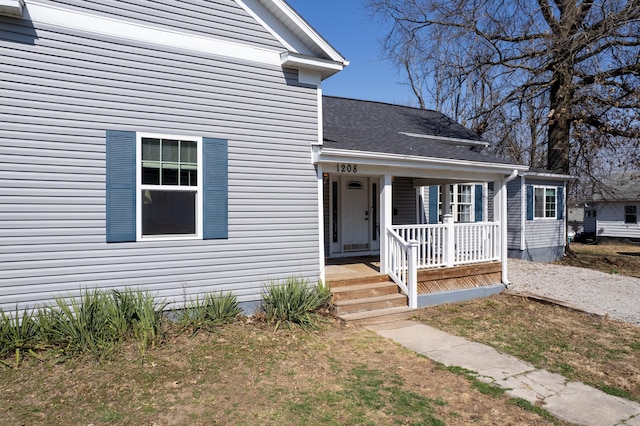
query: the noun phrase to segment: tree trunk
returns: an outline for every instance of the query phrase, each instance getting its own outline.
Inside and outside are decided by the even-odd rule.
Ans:
[[[550,92],[550,107],[548,131],[547,169],[558,173],[569,174],[570,135],[571,125],[571,99],[572,93],[571,86],[572,82],[570,73],[555,70]]]

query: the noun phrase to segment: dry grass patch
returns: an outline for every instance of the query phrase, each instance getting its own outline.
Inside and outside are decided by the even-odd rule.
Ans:
[[[640,244],[634,244],[613,243],[593,244],[585,244],[573,243],[570,248],[575,252],[576,257],[567,256],[559,263],[564,265],[582,267],[597,270],[608,273],[626,275],[640,278]]]
[[[536,302],[525,298],[505,295],[457,304],[422,309],[417,318],[427,324],[474,341],[489,345],[504,353],[510,354],[544,369],[561,374],[572,380],[581,381],[609,393],[640,402],[640,327],[626,323],[605,319],[600,319],[553,305]]]
[[[274,332],[272,325],[242,321],[191,337],[182,335],[171,337],[161,346],[149,349],[142,364],[135,346],[123,346],[111,360],[98,363],[89,357],[74,358],[60,364],[29,358],[17,369],[5,369],[0,376],[0,417],[5,425],[34,424],[151,424],[161,425],[190,424],[338,425],[343,424],[385,425],[389,424],[464,425],[471,423],[508,425],[531,424],[551,424],[548,420],[520,408],[506,397],[485,395],[476,390],[468,380],[367,330],[331,323],[318,330],[306,332],[298,328]]]

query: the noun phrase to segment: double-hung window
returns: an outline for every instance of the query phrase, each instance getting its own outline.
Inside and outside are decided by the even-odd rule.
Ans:
[[[545,218],[556,218],[557,206],[557,187],[535,187],[534,189],[534,216],[536,219]]]
[[[202,224],[200,211],[202,206],[201,167],[202,138],[184,137],[170,137],[138,135],[138,147],[139,193],[138,204],[139,238],[154,236],[190,236],[197,237],[201,235]]]
[[[636,224],[637,222],[637,206],[635,205],[626,205],[628,206],[624,206],[625,220],[625,224]]]
[[[148,134],[128,131],[106,131],[106,242],[129,242],[142,240],[187,238],[210,239],[228,239],[228,144],[226,140],[203,137]]]

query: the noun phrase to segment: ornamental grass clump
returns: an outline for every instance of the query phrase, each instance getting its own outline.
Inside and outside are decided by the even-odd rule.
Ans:
[[[322,308],[328,307],[331,299],[331,294],[328,288],[320,281],[315,285],[311,285],[307,279],[295,277],[290,277],[282,281],[272,281],[267,283],[263,292],[261,307],[270,323],[275,323],[277,330],[281,324],[285,324],[289,327],[294,324],[300,326],[304,329],[317,327],[321,321],[321,316],[318,311]]]
[[[44,340],[50,345],[68,355],[91,353],[98,361],[108,356],[125,340],[132,338],[137,340],[141,352],[158,342],[162,336],[162,311],[167,303],[158,303],[150,293],[136,290],[115,291],[109,292],[87,289],[78,298],[72,297],[65,298],[59,297],[55,299],[56,305],[44,309],[39,316]]]
[[[230,323],[234,321],[242,314],[242,310],[239,306],[236,296],[230,292],[216,294],[210,293],[206,294],[201,298],[197,296],[188,303],[185,309],[178,314],[178,323],[185,329],[191,329],[192,333],[194,334],[201,330],[210,330],[221,325]]]
[[[14,354],[14,367],[17,368],[20,364],[25,354],[31,352],[39,346],[40,342],[40,337],[38,319],[33,312],[26,309],[20,314],[17,307],[13,315],[7,314],[0,308],[0,358],[4,358]],[[10,365],[2,361],[6,366]]]

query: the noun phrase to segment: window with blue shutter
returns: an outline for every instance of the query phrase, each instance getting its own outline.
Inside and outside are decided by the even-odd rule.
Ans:
[[[429,224],[438,224],[438,216],[439,194],[439,187],[436,185],[430,185],[429,188],[429,215],[428,220]]]
[[[533,185],[526,185],[526,216],[527,220],[533,220],[534,218],[534,189]]]
[[[204,179],[203,206],[204,210],[203,239],[221,239],[228,238],[228,141],[220,139],[203,138],[203,173]]]
[[[136,136],[135,132],[119,131],[106,131],[106,242],[127,242],[136,241],[136,218],[135,214],[136,208],[136,166],[135,162]]]
[[[191,137],[162,136],[119,131],[107,131],[106,198],[107,242],[135,241],[139,238],[175,237],[179,236],[208,239],[228,238],[228,152],[227,141],[218,139]],[[137,223],[141,224],[140,230],[135,227]],[[136,182],[136,176],[140,176],[140,182]]]
[[[562,186],[558,186],[560,187],[557,187],[557,219],[561,221],[564,217],[564,189]]]
[[[481,222],[483,219],[483,185],[477,184],[479,185],[475,185],[475,192],[474,201],[475,205],[474,206],[475,222]]]

